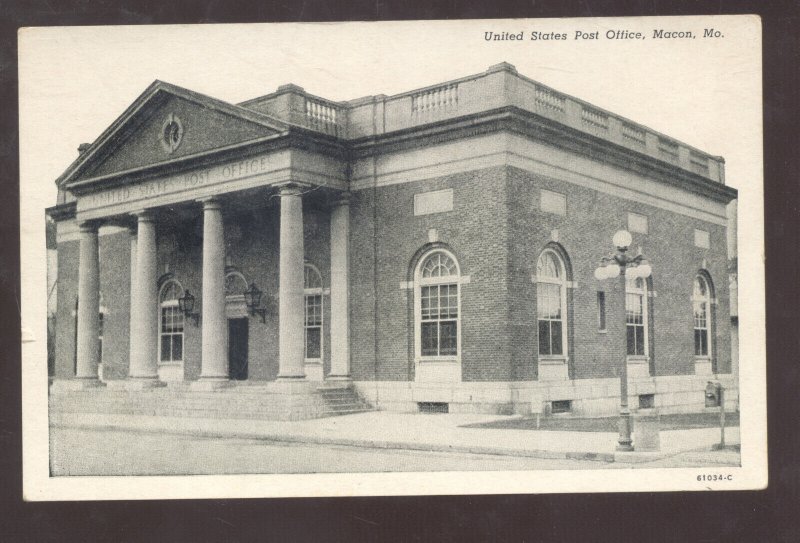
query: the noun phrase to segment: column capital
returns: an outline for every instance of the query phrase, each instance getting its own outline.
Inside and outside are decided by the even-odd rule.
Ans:
[[[349,206],[351,202],[352,194],[349,192],[344,192],[337,194],[330,200],[331,204],[335,207],[342,206]]]
[[[222,199],[218,196],[211,196],[209,197],[201,198],[196,201],[202,204],[204,210],[212,210],[221,209],[222,205]]]
[[[149,209],[141,209],[133,212],[130,214],[136,218],[137,222],[153,222],[155,219],[155,214],[153,210]]]
[[[102,224],[102,220],[87,220],[81,221],[78,225],[80,233],[97,233],[99,229]]]
[[[310,185],[302,183],[294,182],[290,181],[282,184],[277,185],[278,191],[280,196],[298,196],[309,189]]]

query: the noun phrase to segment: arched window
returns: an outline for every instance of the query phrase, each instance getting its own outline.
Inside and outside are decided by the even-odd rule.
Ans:
[[[234,270],[227,272],[225,276],[225,293],[226,297],[244,296],[245,291],[248,289],[248,284],[244,276],[241,272]]]
[[[460,315],[459,284],[460,271],[455,258],[448,252],[438,249],[424,257],[421,261],[416,273],[417,294],[419,302],[416,318],[418,337],[418,355],[422,357],[453,357],[459,355]]]
[[[322,280],[319,271],[313,266],[306,264],[304,272],[305,316],[304,324],[305,332],[305,360],[320,360],[322,356],[323,298]]]
[[[566,270],[560,255],[551,249],[545,249],[538,258],[536,278],[537,284],[537,307],[539,350],[539,354],[545,356],[563,356],[566,351],[567,340],[565,323],[566,319]]]
[[[647,299],[647,285],[646,280],[640,277],[628,277],[626,279],[626,321],[627,343],[627,356],[633,356],[646,357],[648,353],[647,320],[648,316]]]
[[[694,280],[693,296],[692,296],[694,319],[694,333],[695,357],[710,357],[710,345],[711,313],[709,309],[711,300],[711,289],[708,281],[703,274],[698,274]]]
[[[184,314],[180,310],[178,300],[183,294],[183,290],[180,284],[174,280],[168,280],[161,288],[159,296],[160,312],[159,357],[160,363],[178,363],[183,361],[183,348]]]

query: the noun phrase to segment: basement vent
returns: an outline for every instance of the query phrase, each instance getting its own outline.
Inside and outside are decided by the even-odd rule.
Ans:
[[[572,400],[561,400],[557,401],[551,401],[551,414],[570,413],[572,410]]]
[[[642,394],[638,396],[639,400],[639,409],[649,409],[654,408],[655,404],[654,399],[654,394]]]
[[[419,413],[449,413],[449,404],[442,402],[418,402]]]

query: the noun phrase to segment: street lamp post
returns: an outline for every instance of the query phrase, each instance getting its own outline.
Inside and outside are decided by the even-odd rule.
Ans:
[[[594,272],[595,278],[599,280],[610,279],[620,276],[621,280],[623,319],[624,330],[627,330],[627,316],[626,277],[646,278],[650,276],[652,269],[642,254],[630,257],[627,252],[632,240],[630,233],[625,230],[619,230],[613,237],[613,243],[617,250],[616,254],[601,258],[601,265]],[[620,371],[620,415],[619,426],[618,451],[634,451],[631,436],[631,415],[628,403],[627,352],[627,334],[626,337]]]

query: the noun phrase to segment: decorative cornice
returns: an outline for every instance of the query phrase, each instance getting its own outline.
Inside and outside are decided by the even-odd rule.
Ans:
[[[292,127],[284,132],[233,145],[123,171],[73,182],[64,187],[76,195],[81,195],[95,190],[111,188],[130,183],[178,173],[196,168],[212,166],[224,161],[232,161],[249,157],[259,153],[287,149],[297,149],[320,153],[344,160],[350,159],[346,144],[331,136],[319,133],[300,127]]]
[[[350,162],[354,159],[424,147],[485,134],[503,131],[511,132],[647,176],[669,185],[724,203],[736,198],[737,190],[643,153],[638,152],[605,139],[583,132],[529,111],[511,105],[495,109],[395,131],[390,133],[348,141],[298,126],[291,126],[279,134],[134,169],[70,183],[67,188],[78,195],[95,190],[147,179],[246,157],[261,152],[283,149],[298,149],[316,152]]]
[[[69,203],[53,206],[45,209],[45,214],[57,222],[73,219],[76,217],[77,202],[69,202]]]
[[[651,176],[667,184],[725,203],[737,197],[737,190],[645,154],[637,152],[602,138],[580,131],[537,114],[512,106],[504,107],[380,135],[363,138],[351,142],[354,158],[358,158],[434,145],[451,141],[505,130],[518,133],[529,138],[602,161],[644,175]]]

